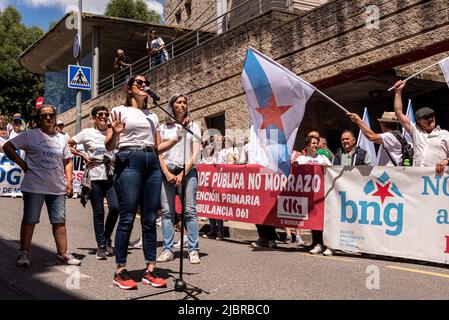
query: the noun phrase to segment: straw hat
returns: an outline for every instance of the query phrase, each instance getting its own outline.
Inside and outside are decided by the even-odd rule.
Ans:
[[[384,112],[381,118],[376,120],[383,122],[392,122],[397,123],[399,122],[395,115],[395,112]]]

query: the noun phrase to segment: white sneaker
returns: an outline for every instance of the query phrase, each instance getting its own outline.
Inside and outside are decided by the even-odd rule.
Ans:
[[[79,266],[80,264],[81,266],[81,261],[75,258],[71,253],[67,252],[67,253],[61,256],[60,255],[56,255],[57,260],[62,264]]]
[[[297,246],[304,246],[305,244],[305,242],[300,235],[298,235],[296,236],[296,240],[295,242]]]
[[[172,252],[167,250],[166,250],[161,253],[161,255],[157,258],[157,262],[166,262],[174,260],[174,256]]]
[[[192,251],[189,255],[189,260],[191,264],[198,264],[200,263],[200,259],[199,254],[197,251]]]
[[[314,254],[320,254],[324,252],[325,250],[323,245],[319,244],[317,244],[313,249],[309,251],[309,253]]]
[[[140,238],[134,241],[130,241],[129,244],[129,246],[135,248],[139,248],[137,249],[143,248],[142,237],[140,237]]]
[[[334,250],[333,250],[329,248],[327,248],[323,253],[324,256],[332,256],[334,254]]]
[[[18,255],[17,262],[17,266],[20,267],[29,267],[30,265],[30,260],[28,251],[20,251]]]
[[[184,237],[184,241],[183,245],[186,249],[188,246],[188,238],[186,237]],[[177,240],[179,241],[175,244],[174,243],[174,248],[180,248],[181,244],[181,240]]]

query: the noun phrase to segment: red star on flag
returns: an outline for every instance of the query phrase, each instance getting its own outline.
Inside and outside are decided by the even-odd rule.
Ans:
[[[376,181],[377,191],[372,195],[375,196],[379,196],[381,199],[381,203],[383,204],[385,200],[386,197],[394,197],[394,195],[389,192],[389,189],[391,182],[388,183],[384,186],[383,186],[377,182]]]
[[[270,99],[268,107],[264,107],[256,108],[256,111],[260,113],[263,117],[263,122],[260,129],[266,129],[270,125],[274,125],[278,128],[284,131],[284,130],[281,118],[282,114],[292,107],[292,105],[284,106],[278,106],[274,96],[273,94]]]

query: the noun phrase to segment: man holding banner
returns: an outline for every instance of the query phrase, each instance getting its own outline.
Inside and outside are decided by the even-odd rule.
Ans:
[[[412,137],[414,145],[414,157],[413,166],[420,167],[430,167],[435,166],[436,174],[442,175],[446,167],[449,163],[449,132],[436,125],[434,110],[427,107],[417,110],[415,114],[416,124],[412,123],[403,113],[402,96],[403,87],[404,89],[406,82],[401,80],[395,83],[395,98],[394,103],[395,113],[397,118],[405,129]]]

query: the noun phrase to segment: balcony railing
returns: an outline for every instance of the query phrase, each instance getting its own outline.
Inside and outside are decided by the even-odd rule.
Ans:
[[[250,20],[272,9],[288,9],[289,4],[288,0],[248,0],[231,9],[231,10],[220,16],[211,18],[196,30],[191,31],[183,36],[166,45],[166,49],[168,53],[169,60],[174,58],[182,54],[231,29],[241,25]],[[98,86],[98,93],[102,94],[124,84],[131,75],[136,74],[145,74],[156,68],[161,64],[155,65],[148,54],[131,65],[131,66],[117,72],[99,81]]]

